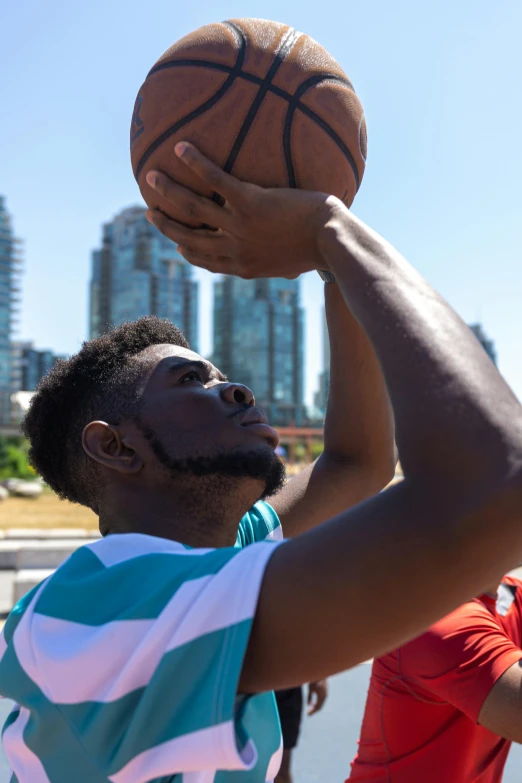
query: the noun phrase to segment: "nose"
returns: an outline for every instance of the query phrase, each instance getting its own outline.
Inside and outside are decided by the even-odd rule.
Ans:
[[[219,385],[222,398],[228,403],[237,404],[245,404],[251,406],[255,406],[255,400],[253,392],[246,385],[235,383],[227,383]]]

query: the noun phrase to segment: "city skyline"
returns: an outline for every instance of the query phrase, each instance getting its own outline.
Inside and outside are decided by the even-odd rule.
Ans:
[[[304,314],[300,301],[300,281],[275,278],[245,280],[230,276],[222,276],[214,282],[213,332],[214,336],[212,362],[231,379],[245,384],[254,391],[257,403],[265,410],[270,422],[277,426],[302,425],[308,420],[304,404],[303,363],[304,357]]]
[[[36,347],[33,341],[21,341],[13,340],[11,344],[11,388],[13,393],[20,391],[33,392],[44,375],[52,369],[57,360],[67,358],[63,355],[58,355],[49,349],[41,349]]]
[[[19,283],[21,263],[21,256],[19,250],[20,242],[15,235],[12,224],[12,219],[6,204],[6,198],[0,194],[0,422],[8,420],[10,413],[10,399],[12,368],[11,346],[15,329],[19,302]]]
[[[255,389],[258,401],[275,425],[303,424],[325,414],[329,390],[330,349],[325,307],[321,309],[322,337],[322,363],[312,405],[305,404],[303,389],[304,337],[305,314],[301,304],[301,279],[289,280],[278,278],[251,280],[219,275],[214,277],[212,313],[214,338],[212,348],[206,356],[232,378]],[[92,251],[92,274],[89,287],[90,307],[90,338],[98,336],[112,326],[150,314],[169,318],[182,327],[196,350],[198,338],[199,285],[193,280],[193,269],[178,253],[174,244],[147,222],[144,207],[135,206],[121,210],[111,221],[101,224],[102,247]],[[53,367],[57,359],[67,358],[48,349],[36,348],[33,340],[14,340],[13,315],[20,307],[20,240],[15,240],[5,198],[0,194],[0,323],[4,329],[2,345],[9,349],[0,354],[0,402],[0,420],[8,421],[13,411],[8,399],[12,392],[33,392],[42,376]],[[479,321],[469,326],[495,365],[498,357],[495,343]]]
[[[518,147],[522,131],[522,103],[517,100],[522,59],[518,36],[522,23],[522,5],[514,0],[501,0],[494,4],[473,0],[422,5],[411,0],[350,5],[334,0],[325,15],[309,0],[296,5],[284,0],[232,0],[222,4],[207,0],[181,8],[158,0],[156,15],[145,16],[136,0],[108,3],[97,0],[85,5],[28,2],[8,5],[3,11],[0,38],[5,68],[2,93],[11,118],[0,127],[1,191],[8,196],[10,212],[15,216],[15,231],[25,242],[24,308],[18,339],[38,338],[38,344],[66,354],[76,351],[87,334],[88,300],[85,293],[90,271],[90,251],[99,245],[99,225],[124,207],[140,201],[129,160],[128,137],[133,104],[139,85],[159,55],[185,33],[211,21],[248,15],[281,20],[312,36],[333,53],[353,83],[365,109],[368,127],[368,165],[353,211],[395,245],[469,324],[479,320],[495,339],[499,354],[499,368],[518,396],[522,397],[520,294],[522,287],[520,231],[522,160]],[[315,273],[302,277],[302,304],[307,314],[305,334],[305,400],[311,404],[321,363],[322,284]],[[207,355],[211,351],[213,279],[199,269],[194,274],[200,285],[200,350]],[[88,40],[96,51],[94,59],[79,56]]]
[[[99,337],[111,327],[151,314],[169,319],[182,329],[193,349],[197,352],[199,345],[199,333],[198,312],[199,305],[198,284],[193,275],[193,269],[177,251],[174,243],[163,235],[146,220],[145,207],[135,206],[124,209],[102,226],[102,248],[93,250],[91,256],[91,276],[89,288],[89,338]]]

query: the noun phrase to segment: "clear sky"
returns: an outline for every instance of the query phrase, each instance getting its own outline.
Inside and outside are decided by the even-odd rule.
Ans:
[[[501,370],[522,398],[522,87],[521,0],[433,0],[372,0],[357,3],[278,0],[195,0],[191,2],[119,0],[27,0],[2,3],[0,10],[0,193],[6,195],[17,235],[24,239],[26,264],[23,288],[23,306],[19,336],[60,352],[74,352],[86,336],[90,250],[99,244],[101,223],[140,198],[129,164],[128,133],[134,98],[147,71],[162,52],[180,36],[208,22],[243,16],[264,17],[286,22],[317,39],[340,61],[363,102],[368,122],[369,150],[367,173],[354,206],[354,212],[393,242],[468,321],[480,319],[497,344]],[[322,290],[318,277],[308,275],[303,281],[303,300],[307,310],[307,400],[311,401],[321,362],[320,310]],[[198,272],[202,282],[202,352],[210,352],[211,279]]]

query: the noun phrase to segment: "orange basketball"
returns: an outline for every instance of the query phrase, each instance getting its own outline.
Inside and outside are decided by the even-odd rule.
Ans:
[[[328,52],[312,39],[284,24],[256,19],[241,19],[205,26],[178,41],[153,66],[137,96],[131,126],[131,157],[134,174],[146,203],[176,217],[171,206],[146,184],[145,177],[149,170],[158,169],[200,193],[211,195],[199,179],[192,175],[174,153],[175,143],[181,140],[191,141],[208,157],[238,178],[267,187],[295,187],[320,191],[334,195],[351,205],[364,173],[366,153],[366,129],[363,111],[352,85],[341,68]]]

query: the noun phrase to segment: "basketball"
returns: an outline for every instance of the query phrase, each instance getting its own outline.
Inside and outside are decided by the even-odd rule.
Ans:
[[[185,167],[175,154],[175,144],[182,140],[190,141],[222,168],[240,179],[266,187],[286,187],[316,190],[337,196],[348,206],[352,203],[364,174],[367,140],[363,110],[351,83],[335,59],[314,40],[284,24],[256,19],[240,19],[205,26],[181,39],[166,51],[149,72],[137,96],[132,119],[130,139],[133,171],[146,203],[176,218],[173,206],[147,185],[145,178],[150,169],[163,171],[178,182],[204,195],[212,195],[201,181]]]

